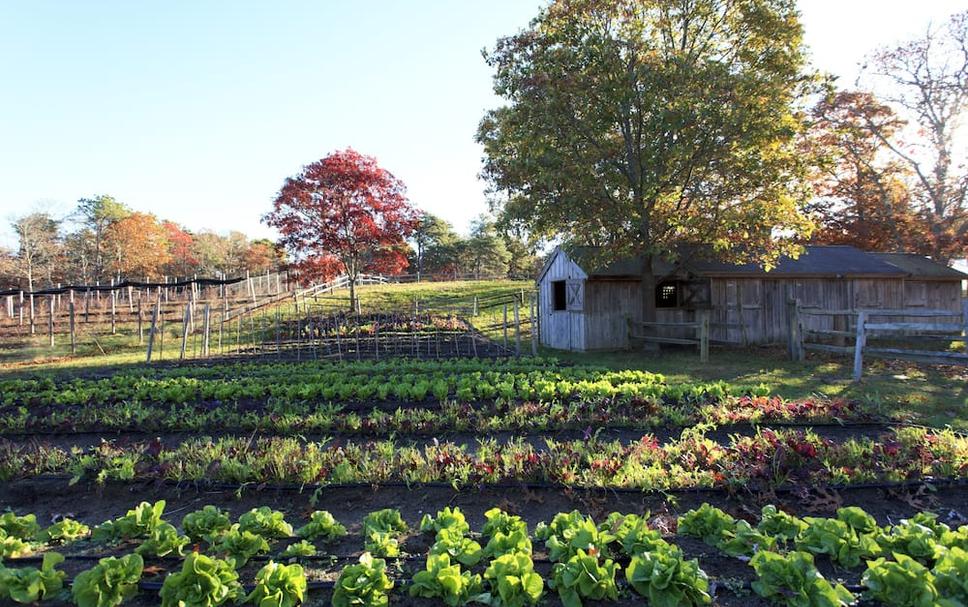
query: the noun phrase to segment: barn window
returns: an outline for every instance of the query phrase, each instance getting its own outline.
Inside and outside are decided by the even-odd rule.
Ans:
[[[553,281],[552,283],[554,311],[565,311],[567,308],[567,294],[566,281],[563,280],[559,281]]]
[[[675,282],[663,282],[656,286],[656,308],[674,308],[678,307],[678,284]]]

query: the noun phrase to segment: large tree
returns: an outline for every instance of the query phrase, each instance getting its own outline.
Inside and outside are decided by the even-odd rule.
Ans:
[[[355,306],[355,283],[361,273],[371,268],[378,269],[387,266],[388,257],[405,265],[405,242],[419,223],[419,214],[408,201],[404,183],[379,166],[375,158],[348,149],[336,152],[304,167],[300,174],[286,180],[274,202],[273,209],[262,218],[269,225],[279,230],[282,236],[281,242],[292,254],[298,267],[302,264],[316,265],[320,259],[336,260],[340,270],[350,278],[350,308]]]
[[[915,175],[914,191],[929,227],[931,255],[940,261],[949,261],[952,257],[964,255],[968,246],[968,165],[963,158],[964,132],[961,128],[968,105],[968,11],[953,15],[943,26],[929,29],[921,38],[875,53],[860,80],[899,109],[902,116],[911,120],[916,128],[911,132],[898,134],[892,125],[870,120],[866,125]]]
[[[475,279],[480,279],[484,277],[506,277],[508,273],[508,264],[511,258],[504,239],[498,232],[493,221],[488,216],[481,216],[472,221],[470,235],[464,243],[462,250],[463,266],[472,273]]]
[[[99,195],[92,198],[79,198],[75,213],[86,230],[83,234],[85,243],[85,254],[89,258],[83,264],[90,269],[94,278],[103,278],[111,256],[106,254],[105,239],[108,229],[113,223],[122,219],[131,214],[131,209],[111,196],[107,195]]]
[[[119,280],[123,278],[142,279],[156,279],[160,277],[164,268],[171,260],[170,247],[167,230],[154,215],[139,212],[135,212],[110,224],[104,235],[105,252],[110,254],[110,262],[108,266]]]
[[[802,31],[794,0],[555,0],[520,34],[501,39],[486,60],[496,70],[495,91],[509,103],[487,114],[480,124],[477,140],[485,146],[484,174],[505,217],[522,225],[535,237],[558,237],[601,246],[603,260],[641,255],[643,318],[655,317],[653,258],[674,257],[684,243],[706,245],[722,258],[773,263],[781,253],[797,254],[796,236],[809,231],[810,222],[801,210],[808,196],[794,141],[803,124],[797,108],[811,78],[803,76]]]
[[[848,244],[867,250],[896,251],[921,250],[931,245],[912,202],[908,182],[910,172],[905,165],[892,156],[883,141],[868,128],[867,124],[877,124],[885,136],[891,137],[906,125],[892,109],[869,93],[854,91],[833,91],[816,104],[811,114],[809,135],[804,139],[804,151],[816,159],[812,180],[816,197],[809,207],[819,224],[812,241],[823,244]]]
[[[421,279],[424,271],[424,261],[428,251],[446,244],[448,240],[452,240],[453,230],[449,223],[437,216],[430,213],[423,212],[412,234],[411,238],[414,253],[413,257],[418,283]]]

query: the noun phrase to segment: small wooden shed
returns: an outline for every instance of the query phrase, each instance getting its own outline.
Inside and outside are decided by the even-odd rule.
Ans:
[[[652,266],[658,279],[655,296],[658,322],[694,322],[699,310],[710,310],[710,339],[714,342],[739,345],[786,343],[789,333],[788,301],[799,300],[801,306],[833,310],[922,308],[961,311],[963,273],[919,255],[866,252],[851,246],[808,246],[799,259],[784,258],[769,272],[753,264],[738,265],[711,261],[696,261],[675,266],[659,261]],[[597,257],[595,249],[578,247],[567,251],[558,247],[549,257],[537,278],[540,321],[540,344],[552,348],[577,351],[623,349],[628,347],[628,321],[641,321],[640,260],[627,259],[600,266],[591,261]],[[837,328],[838,317],[825,317],[810,322],[833,324],[808,328]]]

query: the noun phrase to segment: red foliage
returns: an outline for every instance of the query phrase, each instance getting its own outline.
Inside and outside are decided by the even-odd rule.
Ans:
[[[166,220],[161,223],[166,232],[171,259],[168,265],[172,274],[185,276],[191,273],[198,266],[199,261],[193,252],[193,238],[191,234],[183,230],[178,224]]]
[[[304,167],[299,175],[287,179],[274,202],[273,210],[263,218],[267,224],[278,229],[282,235],[281,243],[294,253],[296,267],[302,274],[304,280],[309,276],[324,278],[340,273],[356,276],[365,271],[390,273],[406,269],[405,240],[417,226],[419,214],[409,203],[403,183],[376,163],[375,159],[348,149],[335,152],[320,160]]]

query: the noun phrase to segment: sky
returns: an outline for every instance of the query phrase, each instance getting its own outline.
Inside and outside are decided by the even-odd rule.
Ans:
[[[370,155],[407,184],[410,198],[417,206],[446,218],[461,230],[486,209],[485,186],[478,180],[481,152],[473,137],[483,112],[500,104],[491,89],[491,75],[480,50],[526,26],[543,0],[278,0],[274,1],[182,0],[151,2],[84,0],[0,0],[0,247],[17,244],[8,224],[13,217],[38,209],[66,217],[79,198],[108,193],[136,209],[177,221],[192,230],[241,231],[257,238],[275,235],[259,222],[285,178],[332,151],[349,147]],[[854,81],[858,63],[871,49],[916,35],[964,7],[963,0],[800,0],[806,40],[816,67],[837,75],[846,86]]]

